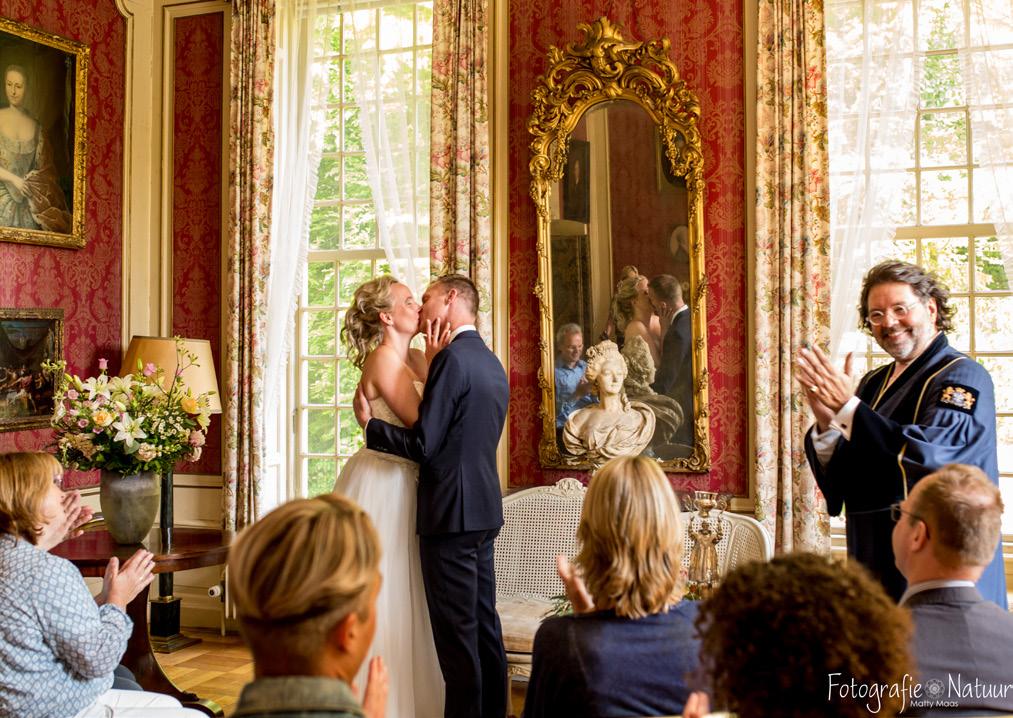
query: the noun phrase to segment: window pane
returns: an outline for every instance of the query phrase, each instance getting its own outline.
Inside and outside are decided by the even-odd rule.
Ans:
[[[370,260],[340,261],[339,268],[340,284],[339,303],[344,307],[351,303],[354,290],[361,284],[372,277]]]
[[[987,368],[992,378],[995,388],[996,412],[1013,412],[1013,357],[986,357],[978,357],[978,361]]]
[[[383,98],[385,103],[395,101],[400,105],[404,102],[406,93],[410,95],[415,84],[413,72],[413,57],[411,52],[396,52],[382,56],[381,63]]]
[[[949,303],[954,309],[953,321],[956,329],[948,334],[948,342],[960,351],[965,352],[970,352],[971,323],[968,297],[951,297]]]
[[[976,266],[975,287],[977,291],[994,290],[1009,290],[1010,287],[997,236],[979,237],[975,239],[975,262]],[[1013,337],[1010,342],[1013,344]]]
[[[339,452],[346,455],[351,454],[358,450],[364,443],[362,431],[355,418],[353,409],[343,409],[339,411],[340,429],[340,433]]]
[[[338,403],[351,404],[353,400],[355,391],[361,375],[360,370],[352,364],[351,360],[343,359],[339,361],[339,386]]]
[[[311,453],[335,453],[335,422],[336,412],[332,410],[306,410],[306,429],[307,433],[306,442],[307,451]]]
[[[999,297],[984,295],[976,298],[976,325],[975,346],[977,351],[1004,350],[1013,349],[1013,339],[1010,335],[1010,317],[1013,317],[1013,297]]]
[[[306,345],[305,352],[310,355],[333,355],[336,343],[335,338],[335,325],[336,313],[332,311],[308,311],[304,313]]]
[[[340,206],[317,206],[312,209],[309,243],[309,248],[322,250],[337,249],[339,244],[339,225],[341,210]]]
[[[347,152],[359,152],[364,151],[361,126],[359,122],[360,110],[356,108],[344,110],[344,150]]]
[[[336,157],[324,157],[321,160],[318,172],[318,180],[315,200],[340,199],[340,177],[341,165],[340,160]]]
[[[341,134],[341,112],[338,106],[331,106],[325,110],[325,125],[322,146],[322,151],[326,153],[334,153],[340,150],[339,141]]]
[[[972,200],[973,204],[973,221],[983,223],[993,223],[1001,220],[1001,216],[997,177],[991,168],[976,168],[973,172]]]
[[[1013,472],[1013,417],[1003,417],[999,416],[997,420],[998,456],[999,471],[1003,473],[1009,473]]]
[[[927,56],[923,59],[922,66],[923,75],[920,96],[921,105],[925,108],[959,107],[965,104],[964,85],[961,74],[959,59],[956,54]]]
[[[309,360],[305,362],[307,387],[307,402],[313,404],[333,405],[335,398],[335,362],[324,360]]]
[[[874,248],[873,265],[890,259],[913,263],[917,263],[917,245],[915,240],[896,240]]]
[[[411,47],[414,39],[414,4],[387,6],[380,10],[380,44],[381,50],[406,47]]]
[[[964,18],[960,0],[920,0],[918,17],[919,25],[919,50],[938,50],[956,48],[963,45]]]
[[[344,209],[344,226],[343,249],[372,249],[376,247],[376,226],[374,205],[370,204],[346,205]]]
[[[944,238],[942,239],[927,239],[923,241],[922,252],[922,262],[925,267],[936,274],[951,292],[969,292],[969,269],[968,238]]]
[[[345,189],[344,200],[370,200],[371,196],[366,169],[365,155],[354,155],[344,157],[345,181]]]
[[[419,3],[416,7],[416,20],[417,42],[420,45],[432,45],[433,9],[432,1],[431,2]]]
[[[942,170],[922,172],[921,202],[921,225],[931,225],[964,224],[968,222],[968,186],[966,170]]]
[[[305,461],[305,474],[307,478],[307,496],[312,497],[331,492],[333,490],[337,475],[338,463],[335,459],[310,458]]]
[[[896,226],[913,226],[916,221],[916,212],[915,175],[911,172],[906,172],[901,174],[893,173],[894,181],[901,182],[901,189],[897,191],[901,198],[898,206],[894,208],[891,214],[891,222]]]
[[[920,153],[920,163],[922,167],[966,164],[967,138],[966,115],[962,112],[926,113],[921,116]]]
[[[323,262],[309,261],[307,272],[307,304],[318,306],[333,306],[335,301],[335,267],[333,262]]]

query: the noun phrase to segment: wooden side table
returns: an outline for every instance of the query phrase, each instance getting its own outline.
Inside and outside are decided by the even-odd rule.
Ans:
[[[122,562],[142,547],[154,553],[154,574],[168,573],[223,564],[227,557],[231,535],[218,530],[184,528],[176,527],[170,547],[162,547],[158,529],[153,529],[144,544],[122,545],[113,541],[107,530],[89,531],[56,547],[52,553],[71,561],[85,577],[103,577],[108,560],[115,555]],[[133,672],[138,682],[145,690],[173,696],[186,706],[199,710],[211,716],[223,716],[223,711],[217,704],[177,688],[161,669],[155,658],[149,637],[147,608],[148,591],[144,590],[127,605],[127,613],[133,621],[133,628],[121,663]]]

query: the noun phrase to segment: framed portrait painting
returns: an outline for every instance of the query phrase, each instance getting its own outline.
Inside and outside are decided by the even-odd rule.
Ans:
[[[5,18],[0,18],[0,173],[0,240],[14,242],[76,248],[84,247],[86,125],[86,97],[89,51],[86,46]]]
[[[55,378],[42,370],[42,363],[62,360],[63,346],[63,309],[30,309],[0,308],[0,431],[8,431],[48,427],[53,414]]]
[[[563,178],[563,219],[587,223],[589,222],[590,197],[590,145],[588,141],[573,139],[571,143]]]

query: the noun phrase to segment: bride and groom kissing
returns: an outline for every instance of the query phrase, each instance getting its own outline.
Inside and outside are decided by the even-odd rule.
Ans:
[[[383,585],[377,603],[377,628],[366,676],[359,675],[357,685],[380,684],[388,674],[387,715],[392,718],[485,717],[504,718],[506,707],[506,661],[499,619],[495,611],[494,540],[504,520],[495,451],[504,425],[509,393],[505,371],[474,328],[479,296],[470,278],[446,274],[431,283],[418,304],[407,287],[388,275],[370,280],[356,290],[340,335],[362,375],[354,400],[355,416],[365,432],[366,445],[343,466],[334,490],[351,497],[370,514],[381,540]],[[410,341],[421,330],[425,336],[425,352],[410,348]]]

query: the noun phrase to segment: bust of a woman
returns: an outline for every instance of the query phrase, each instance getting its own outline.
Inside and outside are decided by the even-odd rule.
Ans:
[[[627,373],[626,362],[613,341],[603,341],[589,349],[586,356],[587,366],[585,375],[600,400],[597,405],[584,408],[571,414],[563,428],[563,443],[566,450],[573,456],[597,465],[617,456],[640,454],[651,441],[655,428],[655,415],[647,405],[628,400],[623,386]]]

